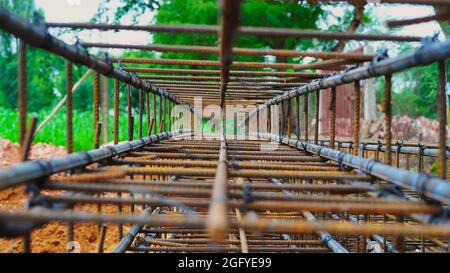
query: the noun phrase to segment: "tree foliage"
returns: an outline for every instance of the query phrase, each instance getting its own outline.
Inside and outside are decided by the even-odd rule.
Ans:
[[[35,111],[50,105],[60,93],[59,91],[64,84],[64,80],[61,74],[64,62],[63,59],[52,54],[39,49],[31,48],[27,48],[28,88],[28,94],[29,110]],[[17,40],[12,35],[1,32],[0,53],[0,106],[11,108],[16,107],[17,85],[17,69],[18,65],[17,56],[17,49],[18,45]],[[24,18],[32,18],[36,8],[33,1],[9,0],[0,0],[0,5],[18,14]],[[43,12],[38,9],[37,13],[39,17],[43,17]]]

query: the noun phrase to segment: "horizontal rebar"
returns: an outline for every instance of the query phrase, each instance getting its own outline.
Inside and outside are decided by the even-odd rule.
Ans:
[[[126,67],[125,70],[129,72],[142,73],[170,74],[205,75],[220,75],[220,70],[211,70],[189,69],[178,69],[156,68],[148,68],[130,67]],[[266,71],[236,71],[230,70],[230,76],[269,76],[294,77],[308,79],[322,78],[326,74],[318,73],[296,72],[288,72]]]
[[[230,227],[241,227],[250,233],[266,231],[265,232],[298,234],[311,233],[319,231],[327,231],[332,233],[353,235],[357,234],[364,235],[369,235],[378,233],[395,236],[401,235],[405,236],[412,235],[420,235],[430,237],[450,237],[450,229],[447,227],[429,224],[430,225],[387,224],[358,224],[347,222],[325,221],[318,221],[315,223],[308,222],[301,220],[280,220],[248,219],[244,218],[239,224],[235,220],[230,220]],[[130,215],[93,214],[89,213],[65,211],[54,211],[46,209],[35,208],[28,211],[18,211],[10,212],[0,211],[0,233],[3,234],[13,231],[10,229],[14,227],[14,233],[19,234],[25,230],[31,228],[30,224],[33,224],[52,221],[90,223],[133,224],[141,224],[149,226],[183,227],[190,228],[205,228],[205,218],[190,216],[179,216],[153,215],[145,217]]]
[[[279,57],[310,57],[326,59],[342,59],[354,61],[369,61],[373,59],[373,56],[354,53],[319,52],[313,52],[290,50],[262,49],[242,48],[233,48],[233,55],[239,55],[262,56],[267,55]],[[159,44],[143,45],[118,44],[96,43],[81,42],[82,46],[88,48],[92,47],[99,48],[126,49],[146,50],[150,51],[169,52],[177,52],[194,53],[218,55],[219,51],[218,47],[198,46],[176,45],[163,45]]]
[[[421,37],[413,36],[400,36],[380,34],[367,34],[348,32],[335,32],[311,30],[283,28],[257,27],[246,27],[245,26],[236,28],[239,35],[246,35],[272,37],[314,38],[322,39],[355,40],[382,41],[393,41],[416,42],[421,41]],[[46,27],[60,27],[78,29],[88,29],[111,30],[133,30],[138,31],[161,32],[186,33],[205,34],[219,34],[220,26],[202,25],[175,25],[161,24],[140,26],[132,25],[117,25],[105,24],[83,23],[47,23]]]

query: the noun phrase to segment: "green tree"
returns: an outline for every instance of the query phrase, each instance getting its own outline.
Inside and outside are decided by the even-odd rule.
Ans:
[[[298,28],[317,29],[317,23],[320,16],[323,15],[323,11],[319,5],[315,5],[292,3],[284,3],[267,1],[249,0],[243,2],[241,10],[241,25],[249,26],[270,27]],[[217,25],[219,12],[216,0],[173,0],[171,1],[162,1],[155,19],[156,23],[165,24],[196,24]],[[309,39],[305,40],[293,38],[279,37],[267,37],[241,36],[235,41],[235,45],[241,47],[261,48],[284,49],[290,49],[297,48],[301,50],[312,46],[312,41]],[[198,45],[213,46],[217,45],[217,35],[211,35],[179,34],[175,35],[168,33],[156,33],[154,37],[155,43],[188,45],[193,44]],[[210,59],[215,57],[202,54],[176,53],[169,52],[162,55],[166,58],[175,58]],[[257,60],[261,61],[264,57],[246,56],[235,56],[235,60]],[[278,62],[287,62],[286,58],[278,58]]]

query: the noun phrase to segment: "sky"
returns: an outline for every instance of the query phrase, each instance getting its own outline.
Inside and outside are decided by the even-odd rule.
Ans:
[[[93,17],[99,6],[101,0],[36,0],[37,7],[43,9],[47,22],[87,22]],[[151,43],[151,38],[147,33],[138,31],[102,32],[92,31],[82,31],[75,34],[69,33],[59,37],[65,41],[71,43],[75,41],[77,37],[83,41],[90,42],[119,43],[138,44],[147,44]],[[374,14],[378,17],[383,19],[393,19],[412,18],[434,14],[433,8],[424,6],[392,5],[375,5]],[[412,26],[405,27],[397,33],[401,35],[429,36],[441,29],[436,22],[431,22]],[[142,18],[139,23],[146,24],[152,19],[153,13]],[[120,5],[120,0],[111,0],[112,7],[116,7]],[[131,18],[124,18],[122,24],[131,24]],[[339,14],[343,10],[335,9],[336,14]],[[375,45],[380,47],[380,42]],[[116,53],[121,52],[118,49]]]

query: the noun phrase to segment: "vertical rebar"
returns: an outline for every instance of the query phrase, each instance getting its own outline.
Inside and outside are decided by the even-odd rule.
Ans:
[[[405,240],[404,236],[398,236],[394,238],[395,246],[399,253],[403,253],[404,251],[404,240]],[[396,215],[396,222],[399,223],[404,223],[404,216],[402,215]]]
[[[143,95],[143,91],[141,90],[139,90],[139,120],[138,135],[140,140],[143,136],[143,114],[144,106]]]
[[[119,131],[119,82],[120,81],[116,80],[114,82],[114,121],[113,138],[114,144],[117,144],[119,139],[119,135],[118,137]]]
[[[128,126],[128,141],[132,141],[133,139],[133,126],[134,121],[132,113],[132,89],[131,85],[128,85],[127,102],[127,108]]]
[[[25,137],[22,143],[21,149],[22,155],[22,161],[26,161],[28,160],[32,145],[35,132],[38,119],[37,115],[32,115],[30,123],[25,135]]]
[[[74,224],[73,222],[69,222],[67,225],[67,252],[71,253],[70,252],[73,250],[68,248],[70,243],[72,243],[73,242],[75,237],[74,230]]]
[[[219,155],[214,182],[212,190],[211,198],[206,225],[208,232],[212,239],[219,242],[225,239],[228,232],[228,214],[227,187],[228,175],[227,152],[226,142],[224,136],[222,135],[220,143]]]
[[[356,81],[354,84],[354,112],[353,133],[353,155],[357,155],[359,154],[360,132],[360,115],[361,93],[361,88],[360,81]]]
[[[156,94],[153,94],[153,112],[154,128],[154,132],[156,135],[157,131],[157,119],[156,102]]]
[[[280,102],[278,105],[278,112],[279,116],[278,125],[278,130],[279,142],[282,143],[283,129],[283,123],[284,119],[283,114],[283,102]]]
[[[172,103],[169,99],[168,102],[168,129],[167,127],[168,131],[171,131],[172,123]]]
[[[385,87],[384,92],[383,109],[385,117],[384,124],[384,142],[385,147],[384,158],[385,163],[391,165],[392,161],[392,153],[391,149],[392,137],[392,132],[391,128],[392,120],[391,97],[392,74],[385,75]]]
[[[320,90],[318,90],[317,89],[315,99],[316,97],[315,106],[315,120],[316,118],[315,127],[314,144],[317,145],[318,145],[319,132],[320,112]]]
[[[147,135],[151,135],[151,129],[152,131],[151,125],[151,121],[150,104],[150,96],[149,92],[146,92],[145,94],[146,108],[147,126]]]
[[[336,87],[332,87],[331,89],[329,109],[330,118],[329,123],[330,144],[330,148],[333,149],[335,148],[335,136],[336,116]]]
[[[98,72],[94,72],[93,95],[93,114],[94,122],[93,120],[94,138],[94,147],[99,145],[99,138],[96,137],[101,135],[96,133],[96,131],[98,127],[99,117],[100,96],[100,83],[99,85],[100,80],[100,76]]]
[[[118,233],[119,241],[122,240],[123,236],[123,224],[119,224],[118,227]],[[122,204],[118,204],[118,209],[119,215],[122,215],[123,209]],[[118,192],[117,195],[118,198],[121,198],[122,197],[122,193],[120,192]]]
[[[19,40],[18,61],[18,96],[17,94],[19,117],[19,142],[22,146],[25,136],[26,132],[26,125],[27,103],[28,96],[27,85],[27,45],[23,40]]]
[[[100,228],[99,240],[97,248],[97,253],[103,253],[105,237],[106,237],[107,226],[106,224],[102,224]]]
[[[447,115],[447,104],[446,93],[447,77],[446,60],[438,62],[439,72],[439,83],[437,95],[437,104],[439,124],[439,147],[438,168],[439,176],[443,179],[447,179]]]
[[[296,96],[296,101],[297,109],[296,113],[297,117],[297,139],[300,140],[301,138],[301,113],[300,115],[301,109],[300,100],[300,96]]]
[[[108,93],[108,79],[105,75],[102,78],[102,85],[101,83],[102,89],[101,101],[102,121],[102,134],[103,142],[104,144],[108,143],[108,100],[109,102]]]
[[[234,140],[238,140],[240,138],[238,137],[239,133],[238,118],[238,113],[236,112],[234,112],[234,118],[233,116],[234,124]]]
[[[163,126],[163,131],[166,131],[167,127],[166,128],[167,120],[167,100],[164,96],[163,101],[164,106],[163,111],[163,121],[164,119]]]
[[[73,66],[71,62],[70,61],[66,61],[66,98],[67,96],[66,103],[66,112],[67,134],[67,151],[69,154],[73,152],[73,96],[72,92],[73,86]]]
[[[31,235],[29,232],[22,237],[23,251],[23,253],[30,253],[32,252],[31,247]]]
[[[195,132],[195,128],[193,127],[195,127],[194,122],[195,124],[194,117],[194,113],[192,112],[190,112],[190,119],[191,135],[191,139],[195,138],[194,137]],[[156,124],[155,122],[155,126],[156,128]],[[156,120],[155,121],[156,123]]]
[[[287,100],[287,131],[287,135],[290,139],[291,138],[292,130],[292,125],[291,108],[291,99]]]
[[[307,143],[308,139],[308,131],[309,119],[308,115],[309,107],[309,98],[308,94],[305,94],[304,97],[304,128],[305,140]]]

